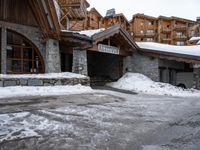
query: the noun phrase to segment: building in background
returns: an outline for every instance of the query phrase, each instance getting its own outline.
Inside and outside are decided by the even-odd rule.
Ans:
[[[130,31],[130,24],[126,17],[125,17],[123,13],[115,14],[115,10],[113,9],[107,11],[107,15],[106,16],[102,18],[101,23],[101,27],[106,28],[110,27],[110,26],[114,25],[118,24],[116,25],[121,25],[122,27],[123,28],[128,31]]]
[[[133,17],[131,21],[130,20],[131,28],[131,32],[134,39],[136,41],[141,42],[139,41],[146,42],[155,42],[181,46],[183,45],[187,45],[189,39],[194,36],[198,36],[199,32],[197,29],[200,24],[198,22],[186,19],[175,17],[170,17],[160,16],[157,18],[149,16],[142,14],[135,14],[137,15],[133,15]]]

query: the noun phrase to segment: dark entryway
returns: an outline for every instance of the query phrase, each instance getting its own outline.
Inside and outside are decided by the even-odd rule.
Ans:
[[[64,72],[72,72],[72,65],[73,59],[73,55],[69,53],[61,53],[61,71]]]
[[[89,75],[91,79],[91,83],[95,83],[95,84],[99,83],[103,83],[107,82],[114,81],[118,80],[123,74],[123,57],[119,55],[110,54],[106,53],[102,53],[98,52],[89,51],[87,52],[88,68],[88,75]]]

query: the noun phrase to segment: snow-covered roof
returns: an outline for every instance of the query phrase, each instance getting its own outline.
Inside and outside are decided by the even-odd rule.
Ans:
[[[200,39],[197,43],[197,45],[200,45]]]
[[[104,31],[106,29],[104,28],[99,28],[101,29],[89,30],[77,31],[73,31],[73,32],[85,35],[91,37],[96,34]]]
[[[137,45],[142,49],[150,50],[155,51],[164,52],[180,54],[188,55],[193,56],[200,56],[200,45],[188,46],[177,46],[165,44],[156,43],[152,42],[136,42]]]
[[[190,41],[195,41],[200,40],[200,37],[194,37],[190,38]]]
[[[80,34],[85,35],[89,37],[91,37],[96,34],[101,32],[105,31],[105,28],[99,28],[101,29],[89,30],[76,31],[64,30],[61,31],[65,32],[71,32]]]

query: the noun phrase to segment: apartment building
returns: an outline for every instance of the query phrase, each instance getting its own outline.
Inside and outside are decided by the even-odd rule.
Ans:
[[[195,21],[190,20],[176,17],[170,17],[160,16],[157,18],[149,16],[142,14],[135,14],[137,15],[133,15],[133,19],[131,21],[130,20],[132,37],[133,37],[135,41],[154,42],[156,42],[174,45],[187,45],[188,41],[191,37],[195,36],[199,33],[197,30],[199,23]]]
[[[137,15],[133,15],[133,19],[130,22],[130,26],[131,34],[135,41],[141,41],[145,42],[143,41],[153,42],[157,41],[157,25],[156,18],[154,17],[149,16],[142,14],[135,14]]]

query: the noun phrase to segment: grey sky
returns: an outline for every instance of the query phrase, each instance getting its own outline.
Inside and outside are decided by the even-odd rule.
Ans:
[[[147,15],[155,16],[156,17],[160,15],[167,16],[174,16],[188,19],[195,20],[197,16],[200,16],[200,0],[87,0],[91,5],[91,7],[95,7],[104,17],[106,10],[113,8],[115,8],[117,13],[124,13],[127,18],[131,19],[133,14],[139,13],[143,13]]]

